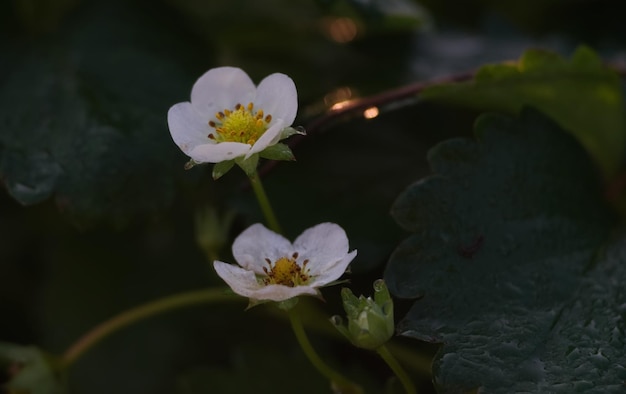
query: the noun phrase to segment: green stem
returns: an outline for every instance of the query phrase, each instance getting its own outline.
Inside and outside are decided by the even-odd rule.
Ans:
[[[392,370],[401,382],[407,394],[415,394],[417,393],[416,389],[411,380],[407,374],[385,345],[381,346],[376,351]]]
[[[315,351],[308,338],[299,315],[293,311],[293,309],[288,312],[291,325],[297,340],[303,351],[309,360],[320,373],[330,380],[334,387],[340,391],[338,392],[353,393],[361,393],[362,391],[359,386],[348,379],[325,364],[318,354]]]
[[[103,322],[95,327],[80,338],[69,347],[62,356],[63,365],[67,368],[72,365],[93,347],[112,334],[121,329],[144,319],[170,311],[181,308],[200,304],[213,303],[229,300],[241,300],[243,299],[227,293],[225,288],[214,288],[187,292],[165,297],[134,308],[123,312],[106,321]]]
[[[268,198],[266,194],[257,172],[249,176],[250,181],[253,189],[257,198],[259,204],[264,215],[268,225],[270,229],[277,233],[282,234],[281,228],[275,215]]]

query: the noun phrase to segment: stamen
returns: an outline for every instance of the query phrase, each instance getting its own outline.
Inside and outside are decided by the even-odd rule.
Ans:
[[[255,112],[254,103],[251,102],[244,106],[240,103],[235,104],[234,107],[226,108],[216,113],[214,119],[208,121],[208,125],[215,130],[212,137],[207,138],[221,142],[237,142],[251,145],[255,144],[268,128],[268,124],[272,119],[271,115],[267,114],[260,108]]]
[[[273,284],[291,287],[306,285],[311,278],[308,269],[305,267],[308,262],[306,259],[302,266],[298,264],[296,260],[299,254],[296,252],[292,254],[292,258],[284,257],[280,258],[273,263],[267,258],[264,259],[268,266],[262,268],[267,277],[260,279],[265,285],[269,285]]]
[[[213,134],[209,134],[208,137],[210,139],[215,140],[215,138]]]

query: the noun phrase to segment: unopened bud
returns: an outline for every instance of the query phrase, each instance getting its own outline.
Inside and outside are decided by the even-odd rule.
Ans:
[[[357,298],[348,288],[343,288],[341,294],[348,321],[347,326],[343,324],[342,319],[338,316],[334,316],[330,319],[332,324],[357,347],[373,350],[383,345],[390,339],[394,332],[394,328],[393,303],[387,288],[383,280],[377,280],[374,284],[374,298],[361,296]]]

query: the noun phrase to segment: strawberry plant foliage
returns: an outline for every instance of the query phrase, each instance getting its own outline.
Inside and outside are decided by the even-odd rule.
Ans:
[[[84,7],[48,39],[7,47],[4,54],[13,61],[0,66],[5,76],[0,94],[0,174],[5,187],[11,196],[24,205],[30,205],[54,198],[58,206],[78,219],[103,218],[122,219],[137,213],[151,213],[171,203],[174,195],[174,176],[181,168],[171,164],[185,160],[171,143],[164,115],[173,101],[185,97],[191,79],[183,65],[190,61],[188,45],[181,37],[171,33],[151,12],[137,11],[131,6],[96,2]],[[110,28],[110,20],[115,20],[115,29]]]
[[[527,50],[517,62],[486,65],[479,69],[474,79],[468,82],[433,86],[422,93],[423,98],[470,106],[478,109],[504,111],[510,113],[518,113],[526,105],[535,107],[551,117],[565,130],[571,132],[590,153],[599,166],[607,176],[613,176],[621,162],[626,144],[626,126],[624,122],[624,102],[620,78],[616,73],[605,66],[600,58],[592,50],[581,46],[568,61],[555,53],[538,50]]]
[[[587,154],[572,137],[543,115],[533,110],[525,110],[519,120],[490,114],[480,118],[476,126],[477,140],[455,139],[444,142],[432,149],[428,157],[434,174],[408,188],[395,202],[392,213],[398,223],[413,234],[395,250],[384,275],[392,294],[417,299],[398,329],[405,335],[443,344],[434,361],[434,379],[442,392],[464,392],[481,387],[489,393],[534,392],[539,388],[547,392],[614,392],[620,389],[626,376],[626,325],[623,307],[626,295],[620,286],[626,279],[624,241],[619,241],[603,252],[612,222],[612,216],[602,198],[597,175]]]

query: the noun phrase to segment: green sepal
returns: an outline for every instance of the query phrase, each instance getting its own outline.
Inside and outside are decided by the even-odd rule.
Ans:
[[[283,301],[277,302],[277,306],[281,309],[285,311],[288,311],[294,307],[298,304],[299,298],[297,297],[293,297],[291,298]]]
[[[357,318],[361,308],[361,303],[359,298],[355,296],[349,288],[342,288],[341,292],[341,296],[344,308],[346,312],[348,319],[355,319]]]
[[[351,341],[351,337],[350,333],[347,328],[347,327],[344,323],[342,318],[338,315],[333,315],[329,320],[334,327],[343,335],[349,340]]]
[[[303,127],[299,126],[295,128],[293,127],[288,127],[281,130],[280,139],[281,140],[285,139],[293,135],[306,135],[306,132]]]
[[[245,309],[246,311],[250,309],[259,305],[265,304],[270,302],[272,301],[266,300],[261,300],[249,298],[249,301],[247,306]]]
[[[192,159],[190,159],[186,164],[185,162],[184,168],[185,170],[189,170],[197,165],[201,164],[203,164]]]
[[[259,153],[260,157],[271,160],[294,161],[295,157],[293,153],[289,147],[285,144],[281,143],[276,144],[268,147],[264,150]]]
[[[213,168],[212,175],[213,179],[216,180],[223,176],[224,175],[233,168],[234,164],[235,164],[235,160],[229,160],[227,161],[223,161],[215,164]]]
[[[282,301],[275,302],[277,307],[282,310],[288,311],[297,305],[299,298],[297,297],[292,297],[292,298]],[[246,310],[248,310],[259,305],[269,303],[274,301],[268,300],[262,300],[250,298]]]
[[[380,306],[384,314],[391,317],[391,322],[393,323],[394,314],[393,305],[393,301],[386,285],[382,279],[379,279],[374,282],[373,286],[375,292],[374,297],[375,303]]]
[[[251,155],[248,159],[244,159],[244,157],[241,157],[234,160],[237,165],[245,172],[248,177],[253,177],[256,173],[257,167],[259,159],[259,154],[258,153]]]

